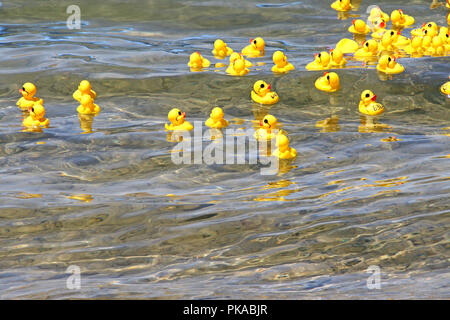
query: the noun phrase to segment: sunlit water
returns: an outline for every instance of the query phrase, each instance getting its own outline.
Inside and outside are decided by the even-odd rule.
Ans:
[[[353,37],[346,31],[354,16],[366,16],[367,0],[344,21],[329,7],[330,1],[157,1],[81,1],[82,30],[66,29],[66,8],[72,1],[4,1],[0,11],[0,298],[339,298],[449,298],[449,191],[450,185],[449,100],[438,89],[450,74],[449,57],[410,59],[399,59],[407,71],[388,80],[380,78],[374,67],[362,68],[361,62],[349,61],[350,68],[339,71],[343,90],[333,96],[314,89],[314,81],[322,72],[307,72],[304,67],[318,51],[331,49],[342,37]],[[190,121],[205,121],[212,107],[221,104],[233,128],[250,129],[254,120],[269,111],[277,117],[299,154],[294,163],[284,165],[279,175],[263,176],[260,164],[224,165],[175,165],[170,153],[175,144],[168,141],[163,127],[172,106],[184,109]],[[219,36],[238,51],[257,35],[267,40],[266,56],[253,62],[267,62],[253,68],[246,77],[231,77],[215,67],[211,43]],[[27,81],[37,83],[51,126],[41,132],[21,132],[22,114],[15,105],[21,85]],[[387,109],[379,121],[392,127],[380,132],[363,132],[357,108],[360,92],[371,88]],[[93,119],[92,132],[83,134],[90,122],[80,124],[72,94],[81,79],[90,79],[103,112]],[[399,8],[416,17],[416,27],[429,20],[445,24],[446,9],[429,10],[429,1],[378,1],[384,12]],[[252,85],[259,78],[271,83],[282,99],[269,110],[252,103],[249,95]],[[271,55],[277,49],[282,49],[297,69],[287,75],[273,76]],[[190,52],[199,51],[214,64],[206,72],[191,73],[186,65]],[[67,269],[71,264],[81,267],[81,290],[66,289]],[[381,289],[368,290],[366,283],[370,264],[381,267]],[[315,123],[333,115],[339,117],[339,127],[321,131]]]

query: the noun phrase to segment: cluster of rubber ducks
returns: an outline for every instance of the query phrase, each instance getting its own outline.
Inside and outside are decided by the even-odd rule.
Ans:
[[[22,96],[17,102],[16,104],[24,113],[24,118],[22,122],[23,126],[29,130],[33,130],[41,128],[48,128],[50,122],[48,118],[45,118],[45,111],[43,99],[36,97],[37,89],[34,83],[26,82],[19,91]],[[77,109],[79,115],[95,116],[102,110],[96,103],[95,105],[96,92],[92,90],[90,82],[86,80],[82,80],[79,85],[77,90],[73,94],[73,98],[80,103]]]

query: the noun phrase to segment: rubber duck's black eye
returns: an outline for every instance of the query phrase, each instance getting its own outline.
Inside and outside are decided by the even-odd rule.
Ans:
[[[368,41],[367,43],[366,41],[365,46],[368,47],[369,45]]]
[[[318,57],[321,58],[321,53],[320,54],[319,52]]]
[[[424,32],[425,36],[427,34],[427,30],[425,30]]]
[[[257,41],[255,40],[253,42],[256,46]]]
[[[32,106],[31,111],[34,112],[34,107],[33,108]]]
[[[432,26],[432,24],[427,24],[429,25],[427,26],[431,28]]]
[[[180,110],[178,113],[178,115],[181,115],[182,114]]]
[[[22,90],[26,92],[25,88],[23,86]]]
[[[262,85],[259,87],[264,88],[264,84],[260,84]]]
[[[391,36],[395,35],[394,34],[393,30],[392,32],[391,30]]]
[[[368,92],[365,96],[367,97],[365,98],[369,98],[370,96],[370,94]]]
[[[268,120],[266,119],[265,118],[264,123],[268,123]]]
[[[389,57],[388,60],[390,63],[392,59]]]
[[[329,81],[330,80],[330,76],[328,74],[327,76],[327,80]]]

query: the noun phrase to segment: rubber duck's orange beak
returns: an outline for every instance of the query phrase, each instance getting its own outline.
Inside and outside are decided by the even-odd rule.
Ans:
[[[23,90],[21,89],[19,89],[19,91],[22,95]]]
[[[403,13],[402,9],[398,9],[398,10],[402,15]]]
[[[375,102],[376,101],[376,97],[378,97],[374,94],[371,99],[371,100]]]
[[[322,75],[325,77],[328,73],[329,72],[326,72]]]
[[[184,112],[182,113],[183,119],[186,117],[186,113]]]
[[[400,35],[401,34],[400,31],[397,31],[397,35]]]
[[[267,89],[270,90],[271,88],[271,84],[268,84]]]
[[[254,39],[252,37],[249,42],[251,44],[252,43]]]
[[[262,128],[263,124],[262,120],[259,121],[259,122],[259,123]]]
[[[424,28],[426,24],[427,23],[423,23],[422,28]]]
[[[383,22],[381,22],[380,25],[381,28],[384,28],[385,27],[385,23]]]
[[[355,25],[356,19],[353,19],[352,24]]]

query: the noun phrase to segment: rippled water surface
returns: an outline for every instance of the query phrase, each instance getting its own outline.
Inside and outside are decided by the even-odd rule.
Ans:
[[[346,30],[355,16],[367,17],[366,10],[371,1],[362,1],[349,17],[339,16],[329,6],[331,1],[118,1],[81,1],[82,30],[66,29],[66,8],[71,1],[18,1],[3,1],[0,14],[0,298],[170,298],[450,298],[449,248],[450,186],[449,100],[438,91],[450,74],[450,57],[400,58],[407,72],[384,80],[372,66],[362,68],[361,62],[349,61],[349,68],[339,71],[343,90],[333,96],[314,89],[314,80],[323,73],[304,70],[316,51],[331,49],[342,37],[353,37]],[[279,175],[261,176],[261,164],[223,165],[175,165],[170,152],[175,144],[168,141],[163,127],[172,106],[185,110],[190,121],[204,121],[215,105],[221,105],[233,128],[247,129],[269,111],[280,120],[299,156],[292,164],[283,162]],[[229,77],[222,68],[213,68],[217,61],[211,54],[213,40],[220,37],[237,51],[258,35],[267,40],[266,54],[246,77]],[[43,98],[51,127],[40,132],[21,132],[22,112],[15,106],[22,83],[29,81],[38,85],[38,96]],[[387,109],[379,121],[393,128],[365,133],[357,108],[360,92],[371,88]],[[430,1],[378,1],[387,13],[400,7],[416,18],[416,26],[430,20],[446,24],[446,9],[429,10]],[[102,112],[91,121],[78,117],[72,93],[83,78],[91,80]],[[269,81],[282,98],[270,109],[253,104],[248,94],[257,79]],[[297,70],[285,75],[273,75],[271,57],[277,49],[283,49]],[[214,64],[205,72],[191,73],[186,64],[191,53],[198,50]],[[67,269],[70,265],[81,267],[81,290],[66,289]],[[366,285],[369,265],[381,267],[381,290],[369,290]],[[332,115],[339,118],[339,125],[323,130],[314,125]]]

